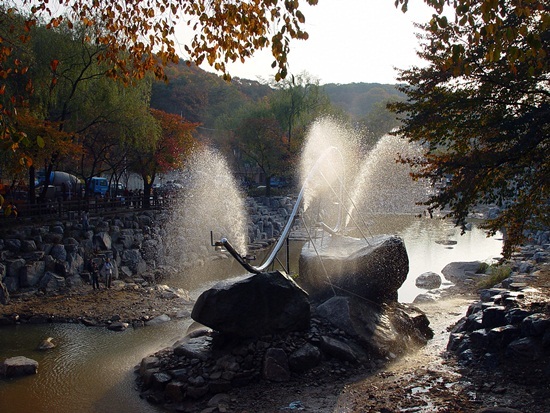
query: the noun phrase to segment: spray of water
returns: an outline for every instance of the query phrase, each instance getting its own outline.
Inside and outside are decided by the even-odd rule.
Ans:
[[[302,185],[307,181],[306,190],[304,195],[303,208],[309,216],[322,221],[331,226],[336,222],[340,204],[347,201],[345,194],[341,194],[339,189],[342,183],[344,187],[348,187],[356,174],[359,163],[360,155],[359,145],[360,137],[350,129],[343,126],[338,122],[329,118],[322,118],[313,123],[310,128],[301,156],[300,165],[300,178]],[[320,165],[316,163],[320,157],[325,157]],[[316,166],[313,178],[311,174],[314,165]],[[333,151],[327,151],[332,147],[337,149]]]
[[[411,179],[409,166],[397,162],[398,155],[407,156],[421,155],[420,148],[412,145],[402,138],[388,135],[384,136],[370,151],[366,152],[361,149],[361,133],[344,127],[336,121],[325,118],[317,121],[310,128],[301,158],[300,170],[301,182],[303,183],[317,160],[331,146],[338,148],[329,159],[323,162],[315,179],[309,179],[304,197],[304,210],[315,221],[322,221],[330,225],[336,221],[336,215],[340,212],[338,207],[342,205],[345,225],[355,224],[374,214],[401,213],[417,213],[424,209],[415,203],[421,201],[429,190],[429,185],[425,182],[416,182]],[[340,180],[344,183],[345,190],[342,195],[337,190]]]
[[[430,187],[426,181],[413,181],[410,175],[410,166],[398,162],[398,156],[410,157],[415,156],[421,156],[421,149],[416,145],[411,144],[401,137],[385,135],[368,154],[363,163],[352,187],[352,198],[354,203],[359,206],[360,213],[367,214],[400,213],[417,213],[423,211],[424,207],[415,204],[424,199]]]
[[[239,253],[245,254],[247,242],[246,238],[247,224],[244,196],[240,192],[237,184],[231,173],[226,161],[219,153],[209,148],[205,148],[195,153],[188,165],[186,172],[185,187],[179,195],[178,203],[174,207],[168,230],[171,264],[181,271],[191,267],[195,268],[216,254],[211,245],[210,231],[212,231],[215,240],[225,237],[230,240]]]

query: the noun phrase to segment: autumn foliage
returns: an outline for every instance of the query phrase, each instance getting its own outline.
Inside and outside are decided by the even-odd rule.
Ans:
[[[422,27],[425,34],[420,55],[428,64],[423,68],[414,67],[402,72],[400,80],[405,84],[399,88],[409,97],[407,101],[394,104],[390,107],[402,117],[403,125],[398,132],[411,141],[420,143],[424,149],[424,157],[403,160],[416,168],[414,178],[428,178],[439,188],[425,203],[430,209],[442,209],[459,224],[464,226],[470,213],[481,207],[492,208],[489,220],[484,224],[491,234],[501,231],[505,234],[503,255],[509,258],[517,245],[521,244],[531,232],[550,227],[550,108],[549,57],[550,49],[548,4],[537,1],[517,1],[491,2],[481,0],[457,3],[457,20],[453,22],[436,19]]]

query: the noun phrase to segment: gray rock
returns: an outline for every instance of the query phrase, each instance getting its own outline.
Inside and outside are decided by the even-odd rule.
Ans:
[[[331,337],[325,336],[321,336],[321,349],[327,354],[338,359],[354,363],[358,363],[358,357],[356,353],[348,344],[344,342]]]
[[[418,276],[415,282],[415,285],[420,288],[427,289],[438,289],[441,285],[441,277],[439,274],[432,272],[427,272]]]
[[[16,278],[12,277],[5,277],[3,283],[8,292],[15,292],[20,289],[19,281],[19,277]]]
[[[141,252],[137,249],[130,250],[125,250],[122,255],[122,261],[123,265],[125,265],[131,270],[133,274],[140,274],[144,273],[147,269],[147,265],[143,258],[142,259]]]
[[[108,326],[108,329],[114,331],[122,331],[126,330],[129,326],[129,324],[125,322],[116,321],[118,322],[114,322]]]
[[[44,274],[46,265],[44,261],[37,261],[26,264],[20,271],[20,275],[19,279],[21,287],[32,287],[36,285]]]
[[[38,347],[39,350],[48,350],[56,347],[56,345],[52,342],[53,338],[52,337],[48,337],[41,342]]]
[[[94,235],[93,240],[94,247],[95,247],[101,250],[111,250],[112,244],[112,240],[108,232],[99,232]]]
[[[204,361],[210,359],[212,352],[212,341],[210,337],[206,336],[202,336],[198,337],[185,337],[184,339],[180,340],[173,345],[174,354],[181,356],[187,357],[192,359],[196,359]]]
[[[66,282],[65,278],[58,275],[52,272],[46,271],[43,277],[39,280],[38,286],[40,289],[44,289],[48,291],[51,291],[66,287]]]
[[[462,284],[466,279],[470,277],[478,271],[482,262],[476,261],[472,261],[470,262],[455,262],[447,264],[442,270],[443,276],[448,280],[456,284]]]
[[[326,319],[332,324],[352,336],[357,338],[366,349],[382,356],[387,356],[391,353],[396,354],[402,354],[412,347],[426,344],[427,340],[433,336],[433,332],[429,328],[429,322],[424,314],[420,310],[397,303],[379,305],[355,298],[347,297],[334,297],[317,307],[317,314]]]
[[[536,360],[540,358],[541,352],[540,345],[531,337],[523,337],[511,342],[508,346],[506,350],[506,354],[510,357],[518,357],[531,360]]]
[[[38,373],[38,362],[32,359],[22,356],[17,356],[6,359],[0,365],[0,374],[5,376],[7,378],[16,377],[34,374]]]
[[[56,260],[61,261],[65,261],[67,257],[67,252],[64,245],[60,244],[54,244],[56,245],[52,245],[52,247],[50,251],[50,255]]]
[[[37,250],[37,246],[34,240],[23,240],[21,243],[21,251],[26,253],[35,251]]]
[[[484,289],[479,292],[481,301],[485,302],[492,301],[493,297],[494,297],[503,293],[507,291],[509,291],[503,288],[497,288],[493,287],[495,288]]]
[[[321,359],[321,353],[319,349],[315,346],[309,343],[307,343],[301,347],[297,350],[290,354],[289,359],[289,366],[291,371],[296,372],[303,372],[308,370],[316,366],[320,363]]]
[[[306,243],[301,253],[299,261],[299,275],[297,282],[315,299],[319,300],[328,299],[336,294],[360,296],[371,301],[378,302],[389,300],[397,301],[397,291],[406,279],[409,269],[409,262],[407,253],[402,239],[394,236],[381,236],[369,239],[367,244],[365,240],[348,237],[338,237],[334,236],[324,242],[323,246],[315,249]],[[326,274],[330,274],[329,281]]]
[[[526,317],[522,320],[521,327],[522,334],[526,336],[543,336],[546,331],[550,329],[550,319],[544,314],[540,313],[536,313]]]
[[[292,279],[282,272],[277,271],[269,273],[263,273],[239,277],[219,283],[199,296],[193,308],[191,316],[195,321],[218,331],[243,337],[256,337],[268,334],[288,332],[306,329],[309,325],[310,315],[310,305],[307,295]]]
[[[270,381],[281,382],[287,382],[290,378],[290,371],[287,354],[282,348],[269,348],[266,352],[263,362],[262,377]]]
[[[506,315],[506,308],[502,306],[490,306],[483,310],[482,320],[482,324],[484,328],[490,329],[496,327],[503,326],[507,324]]]
[[[12,252],[16,253],[20,251],[22,243],[21,240],[17,239],[5,239],[4,242],[4,248]]]
[[[145,323],[147,325],[156,325],[164,323],[170,321],[171,319],[168,315],[164,314],[157,316],[150,320]]]
[[[11,260],[7,260],[5,261],[6,267],[6,271],[5,276],[8,277],[18,278],[20,274],[21,268],[22,268],[26,265],[26,261],[22,258],[18,258]]]
[[[520,337],[520,330],[518,327],[511,325],[507,325],[505,326],[497,327],[490,330],[487,335],[487,348],[494,350],[500,350],[505,348],[513,341]]]
[[[164,391],[164,395],[166,399],[172,402],[180,402],[183,400],[187,387],[185,383],[178,381],[171,381],[166,384]]]
[[[160,359],[157,357],[152,356],[148,356],[148,357],[143,358],[140,364],[139,370],[141,375],[142,375],[148,370],[158,367],[160,364]]]
[[[417,295],[413,301],[414,304],[427,303],[433,303],[437,301],[437,296],[436,296],[432,294],[424,293],[425,294],[421,294]]]

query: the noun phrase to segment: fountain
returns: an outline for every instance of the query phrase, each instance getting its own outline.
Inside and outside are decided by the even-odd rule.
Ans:
[[[356,135],[328,119],[321,119],[312,125],[302,156],[302,186],[291,214],[277,244],[262,265],[257,266],[251,265],[226,236],[212,245],[228,251],[245,270],[253,275],[222,282],[201,294],[196,303],[192,315],[193,319],[218,331],[233,335],[250,336],[256,334],[262,335],[290,331],[297,325],[304,326],[303,314],[304,308],[302,289],[306,291],[311,299],[320,303],[334,296],[354,297],[376,305],[387,303],[397,303],[397,291],[406,279],[409,267],[408,256],[402,239],[389,235],[366,237],[364,230],[357,225],[352,229],[363,236],[358,238],[349,235],[343,220],[358,224],[361,211],[357,206],[357,200],[346,191],[347,182],[364,182],[363,174],[373,168],[358,167],[359,140]],[[309,235],[309,241],[303,246],[299,264],[299,275],[295,281],[282,272],[266,273],[289,234],[289,230],[301,210],[300,217]],[[295,291],[283,299],[271,299],[283,291]],[[243,304],[243,295],[252,298],[254,303]],[[249,291],[256,291],[255,296],[250,297]],[[354,302],[353,306],[363,306],[358,302]],[[281,317],[281,308],[287,308]]]
[[[210,248],[210,233],[217,237],[231,238],[233,247],[241,254],[245,254],[247,241],[247,224],[244,200],[225,160],[222,155],[210,148],[201,148],[190,160],[185,172],[186,188],[180,193],[182,200],[173,209],[167,230],[167,259],[188,282],[187,288],[196,288],[208,277],[207,273],[215,270],[207,264],[215,260],[216,267],[220,265],[220,258],[226,258]],[[196,270],[207,265],[203,272]]]

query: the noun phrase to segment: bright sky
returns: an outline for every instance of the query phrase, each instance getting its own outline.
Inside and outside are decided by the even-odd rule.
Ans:
[[[293,41],[289,57],[289,73],[297,74],[306,71],[314,77],[319,79],[321,84],[332,83],[339,83],[343,84],[357,82],[395,84],[397,73],[393,67],[405,69],[413,65],[422,65],[415,52],[418,42],[412,22],[428,22],[434,10],[429,8],[420,0],[410,0],[408,13],[403,13],[394,7],[394,0],[319,0],[318,5],[310,7],[303,1],[299,3],[306,19],[305,29],[309,35],[308,41]],[[267,80],[274,76],[275,72],[271,67],[273,59],[268,50],[241,64],[230,64],[229,71],[232,76],[255,80],[262,79]],[[205,71],[210,69],[204,66]]]

